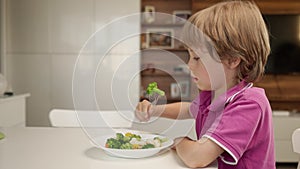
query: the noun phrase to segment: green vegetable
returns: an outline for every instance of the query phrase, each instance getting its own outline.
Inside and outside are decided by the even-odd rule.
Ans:
[[[156,82],[151,82],[153,83],[149,83],[147,89],[147,91],[146,91],[149,96],[150,94],[150,96],[154,94],[155,93],[159,94],[160,96],[164,96],[165,94],[165,92],[159,89]]]
[[[128,143],[122,144],[120,147],[120,149],[132,149],[133,148],[132,143],[131,145],[128,141]]]
[[[125,134],[125,137],[127,137],[131,139],[129,140],[130,142],[132,138],[136,138],[136,140],[140,141],[141,140],[141,136],[139,135],[138,135],[131,133],[129,133],[129,132]]]
[[[139,135],[135,135],[135,134],[131,137],[130,141],[132,138],[136,138],[136,140],[140,141],[141,140],[141,136]]]
[[[143,146],[142,149],[154,148],[155,146],[152,144],[147,144]]]
[[[124,137],[125,136],[121,133],[116,133],[116,139],[120,141],[122,141]]]
[[[108,138],[106,141],[106,145],[104,146],[108,148],[119,149],[137,149],[134,147],[138,145],[141,143],[135,144],[131,144],[130,141],[134,138],[138,141],[146,142],[141,140],[142,139],[140,135],[138,135],[131,133],[127,133],[124,135],[121,133],[116,133],[116,137],[114,138]],[[146,149],[151,148],[155,148],[155,145],[148,143],[143,146],[138,148]],[[156,139],[157,139],[161,142],[165,142],[163,140],[164,138],[162,139],[158,137],[153,138]]]
[[[5,135],[4,134],[0,132],[0,140],[5,138]]]
[[[106,147],[110,148],[119,149],[122,143],[118,140],[114,138],[109,138],[106,143]]]
[[[125,136],[123,138],[123,142],[126,143],[126,142],[130,142],[130,141],[132,138]]]
[[[152,138],[155,140],[159,140],[161,144],[162,143],[168,141],[168,138],[163,138],[156,137]]]
[[[127,135],[124,136],[122,133],[116,133],[116,138],[111,138],[107,139],[106,143],[106,147],[108,148],[121,149],[132,149],[132,144],[130,144],[130,142],[132,138],[137,138],[135,139],[139,140],[142,138],[138,135],[133,134]]]

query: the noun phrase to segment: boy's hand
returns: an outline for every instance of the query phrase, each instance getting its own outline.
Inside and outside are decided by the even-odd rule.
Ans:
[[[176,150],[176,147],[180,141],[182,141],[183,138],[181,137],[177,138],[175,138],[174,141],[173,146],[172,144],[171,149]]]
[[[149,101],[145,100],[141,101],[143,102],[139,102],[137,106],[136,105],[135,115],[140,121],[145,122],[149,121],[151,116],[153,112],[153,106]]]

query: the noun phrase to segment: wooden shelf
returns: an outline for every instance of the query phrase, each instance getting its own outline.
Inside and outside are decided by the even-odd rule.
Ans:
[[[255,83],[255,86],[257,86],[265,89],[266,94],[270,102],[273,109],[286,110],[294,111],[295,110],[300,111],[300,87],[299,89],[300,83],[300,75],[272,75],[268,74],[270,75],[265,75],[265,77],[259,82]]]
[[[177,52],[175,51],[180,52],[188,52],[188,49],[184,48],[141,48],[141,50],[146,51],[150,51],[150,52],[162,50],[172,51]]]
[[[190,82],[190,77],[189,73],[180,72],[173,69],[188,62],[189,58],[188,50],[187,50],[179,39],[173,38],[172,48],[145,48],[147,43],[147,29],[167,29],[172,31],[174,37],[180,37],[181,32],[184,25],[184,23],[174,23],[174,16],[172,15],[174,11],[191,11],[192,0],[141,0],[142,12],[143,12],[145,6],[154,6],[155,12],[166,13],[161,15],[155,15],[155,20],[151,23],[147,23],[145,22],[141,23],[141,29],[143,33],[141,36],[141,49],[142,53],[141,62],[147,69],[141,72],[141,85],[144,90],[149,83],[154,81],[158,83],[159,88],[165,91],[167,100],[163,101],[169,103],[181,101],[181,98],[171,98],[171,88],[172,84],[177,83],[181,81],[186,81]],[[164,68],[168,71],[168,73],[158,69],[153,68],[158,65]],[[190,97],[186,98],[183,98],[182,101],[189,101]],[[179,57],[174,59],[169,59],[170,56]],[[164,57],[167,53],[169,57]]]
[[[265,1],[267,0],[261,1],[256,0],[256,2],[263,14],[300,14],[300,1],[298,0],[284,0],[286,1],[280,0],[273,0]]]
[[[178,24],[172,23],[142,23],[142,26],[145,27],[181,27],[185,25],[182,23]]]
[[[146,69],[141,72],[141,76],[177,76],[190,77],[190,74],[189,74],[182,72],[174,72],[171,74],[168,73],[164,71],[158,69],[152,68],[154,69],[149,68],[151,69]]]
[[[254,0],[260,9],[263,14],[300,14],[300,1],[298,0]],[[192,5],[192,9],[193,13],[208,7],[214,4],[223,1],[221,0],[193,0]]]
[[[142,10],[143,12],[144,7],[148,5],[154,6],[156,12],[160,12],[164,13],[171,14],[176,10],[190,10],[192,9],[191,4],[192,4],[192,0],[142,0],[141,2]]]

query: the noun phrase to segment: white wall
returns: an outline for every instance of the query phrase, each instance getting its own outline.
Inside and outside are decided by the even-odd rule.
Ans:
[[[72,95],[72,76],[74,66],[78,53],[88,38],[101,26],[113,18],[135,12],[139,12],[140,8],[139,0],[126,0],[126,4],[121,0],[19,0],[6,0],[7,8],[7,56],[7,77],[10,82],[15,93],[30,93],[31,95],[27,102],[27,125],[34,126],[45,126],[49,125],[48,115],[50,108],[73,108]],[[136,46],[140,46],[137,41]],[[137,28],[139,27],[137,22]]]
[[[6,53],[5,54],[6,45],[5,41],[6,37],[6,29],[5,25],[6,19],[6,1],[4,0],[0,0],[0,70],[1,74],[5,75],[6,73],[6,65],[4,63],[6,62],[6,58],[4,57]]]

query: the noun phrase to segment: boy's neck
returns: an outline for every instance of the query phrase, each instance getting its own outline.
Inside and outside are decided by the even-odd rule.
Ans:
[[[218,89],[213,91],[212,100],[212,102],[221,95],[225,93],[230,89],[240,83],[238,82],[240,81],[232,81],[228,83],[225,83],[227,84],[223,86]]]

